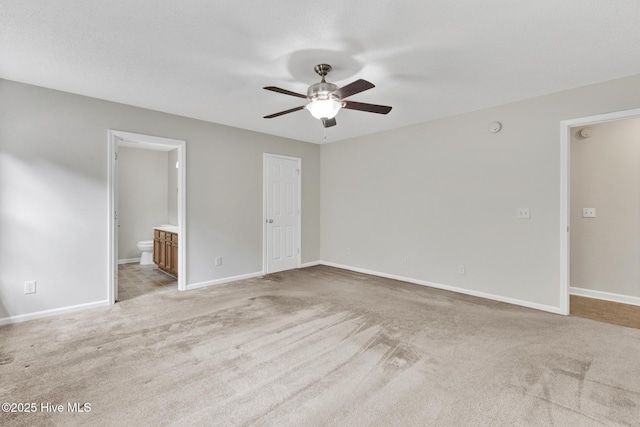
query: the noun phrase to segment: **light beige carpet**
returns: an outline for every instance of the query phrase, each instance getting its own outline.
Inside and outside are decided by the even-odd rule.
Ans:
[[[38,412],[23,414],[0,413],[0,425],[156,426],[161,425],[396,426],[571,426],[640,425],[640,330],[573,317],[566,317],[327,267],[317,266],[195,291],[158,294],[84,312],[0,327],[0,401],[38,404]],[[89,413],[68,413],[68,402],[91,403]],[[41,403],[64,404],[64,413],[44,413]]]

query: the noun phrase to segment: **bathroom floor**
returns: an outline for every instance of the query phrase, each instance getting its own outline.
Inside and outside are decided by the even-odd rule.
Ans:
[[[136,263],[120,264],[118,267],[118,301],[122,301],[153,293],[156,293],[177,290],[177,280],[158,269],[156,265],[140,265]]]

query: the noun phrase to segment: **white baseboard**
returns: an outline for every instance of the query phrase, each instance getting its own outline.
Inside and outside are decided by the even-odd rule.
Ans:
[[[187,284],[186,290],[191,290],[205,287],[218,285],[236,281],[258,277],[263,276],[265,272],[257,272],[251,273],[219,279],[191,284]],[[315,261],[301,264],[299,268],[305,268],[320,265],[322,261]]]
[[[211,286],[218,285],[231,282],[253,278],[263,276],[264,274],[262,271],[258,272],[241,275],[208,281],[192,284],[188,284],[186,287],[187,290],[191,290]]]
[[[118,260],[118,264],[138,263],[139,263],[141,258],[139,256],[138,258],[124,259]]]
[[[511,304],[539,310],[557,314],[564,314],[560,307],[556,307],[502,296],[446,285],[390,274],[349,266],[320,260],[319,264],[348,270],[381,277],[398,280],[406,282],[459,293],[487,299]]]
[[[636,297],[612,293],[581,288],[575,287],[570,287],[570,294],[580,296],[592,298],[633,305],[640,306],[640,298]]]
[[[0,325],[12,324],[26,321],[36,319],[54,316],[89,309],[106,306],[110,305],[108,300],[94,302],[47,310],[20,315],[18,315],[0,318]]]
[[[314,262],[309,262],[301,264],[300,267],[301,268],[305,268],[320,265],[321,263],[321,261],[312,261]]]
[[[555,307],[471,290],[390,274],[375,271],[326,261],[315,261],[302,264],[299,268],[304,268],[319,265],[323,265],[406,282],[483,298],[512,304],[558,314],[563,314],[559,307]],[[4,325],[63,314],[110,305],[108,300],[71,306],[14,316],[0,318],[0,325]],[[577,295],[636,305],[640,305],[640,298],[583,289],[571,287],[571,293]],[[186,285],[187,291],[205,287],[219,285],[231,282],[263,276],[265,274],[262,271]]]

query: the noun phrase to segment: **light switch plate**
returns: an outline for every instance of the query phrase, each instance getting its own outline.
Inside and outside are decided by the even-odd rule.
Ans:
[[[522,219],[529,219],[530,217],[530,209],[528,208],[517,208],[517,218]]]
[[[595,218],[596,216],[596,209],[594,208],[582,208],[582,217],[585,218]]]

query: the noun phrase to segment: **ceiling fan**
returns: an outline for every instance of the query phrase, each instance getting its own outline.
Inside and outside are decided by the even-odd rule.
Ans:
[[[325,81],[325,77],[333,68],[327,64],[319,64],[314,67],[315,72],[321,76],[321,82],[312,85],[308,88],[307,95],[300,94],[273,86],[264,87],[264,89],[309,100],[308,104],[265,116],[263,117],[269,119],[307,108],[314,118],[320,119],[325,128],[337,125],[335,117],[342,108],[382,114],[386,114],[390,112],[393,107],[345,100],[346,98],[369,89],[376,87],[371,83],[362,79],[357,80],[341,88],[334,84]]]

